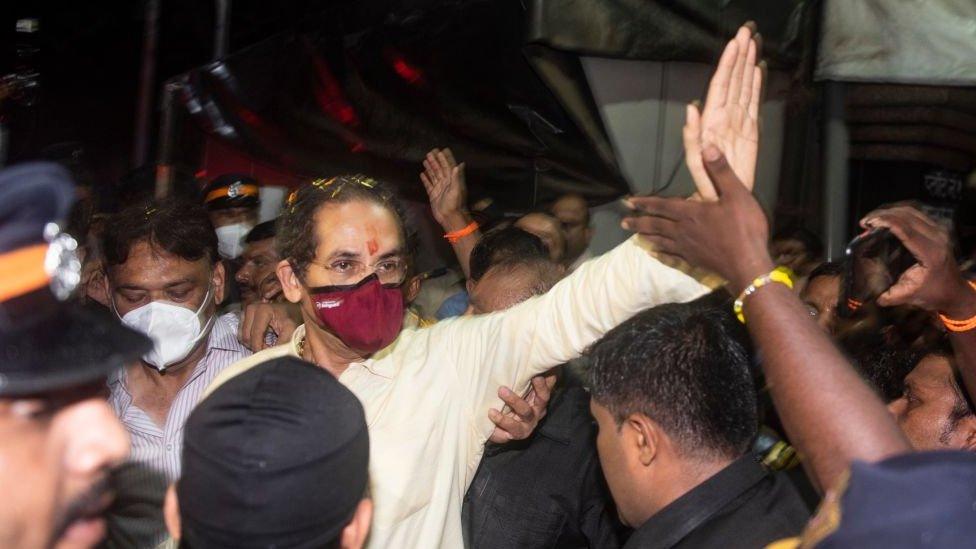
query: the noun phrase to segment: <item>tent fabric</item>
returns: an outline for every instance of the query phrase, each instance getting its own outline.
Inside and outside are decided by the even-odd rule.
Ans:
[[[809,52],[807,35],[811,33],[819,2],[811,0],[567,0],[531,0],[528,4],[529,17],[528,40],[555,49],[587,55],[643,60],[713,63],[727,40],[747,20],[755,20],[764,40],[764,57],[773,69],[791,69],[797,66]]]
[[[899,0],[827,0],[824,6],[822,29],[815,77],[822,80],[965,86],[976,85],[976,3],[972,0],[928,0],[923,2]]]
[[[560,84],[568,91],[562,95],[587,99],[560,103],[523,54],[525,13],[519,0],[482,0],[438,5],[436,9],[413,11],[409,17],[389,17],[368,28],[345,33],[336,21],[329,29],[281,34],[179,77],[179,111],[207,135],[275,169],[303,178],[363,171],[397,185],[407,199],[427,201],[418,177],[424,155],[430,148],[450,146],[467,167],[471,198],[492,197],[504,208],[531,209],[567,191],[583,192],[594,204],[612,200],[629,189],[613,156],[578,59],[559,65]],[[172,156],[187,158],[191,153],[175,151]],[[179,147],[180,139],[164,136]]]

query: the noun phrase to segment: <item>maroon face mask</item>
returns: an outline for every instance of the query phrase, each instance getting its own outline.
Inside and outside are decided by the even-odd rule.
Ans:
[[[399,284],[381,284],[376,274],[372,274],[354,285],[326,286],[308,289],[317,317],[327,330],[334,334],[350,349],[367,354],[372,354],[387,346],[395,340],[402,327],[404,302]]]

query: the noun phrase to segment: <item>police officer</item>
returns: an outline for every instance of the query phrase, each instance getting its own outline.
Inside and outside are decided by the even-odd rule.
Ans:
[[[93,547],[104,537],[105,526],[102,514],[113,498],[107,475],[129,455],[128,436],[104,399],[106,376],[129,360],[136,359],[152,346],[148,339],[122,326],[109,317],[75,308],[69,298],[80,280],[81,264],[76,255],[77,241],[59,230],[73,200],[74,189],[66,170],[54,164],[41,163],[16,166],[0,172],[0,464],[0,481],[4,494],[4,505],[0,506],[0,548]]]
[[[227,274],[228,294],[224,304],[240,303],[240,293],[235,280],[236,273],[240,266],[239,258],[244,250],[244,239],[257,223],[260,203],[260,186],[254,178],[241,174],[230,173],[215,177],[204,189],[203,200],[218,238],[218,251],[224,263]]]

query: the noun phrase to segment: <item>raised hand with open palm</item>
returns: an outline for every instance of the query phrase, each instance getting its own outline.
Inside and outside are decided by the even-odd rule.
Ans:
[[[713,145],[719,149],[740,181],[750,190],[754,187],[760,133],[759,110],[765,77],[765,65],[757,62],[761,49],[761,36],[754,32],[755,24],[748,23],[740,28],[735,36],[727,45],[720,59],[717,69],[710,82],[703,110],[693,103],[687,106],[686,123],[683,129],[686,162],[701,198],[705,200],[716,200],[717,195],[702,162],[702,151],[706,145]]]

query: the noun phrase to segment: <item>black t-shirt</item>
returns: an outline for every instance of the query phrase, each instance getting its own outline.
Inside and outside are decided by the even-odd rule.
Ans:
[[[791,482],[779,473],[771,473],[761,465],[757,456],[751,453],[740,458],[654,515],[635,531],[625,545],[625,549],[708,548],[761,548],[772,542],[797,535],[801,532],[809,518],[808,509]]]

